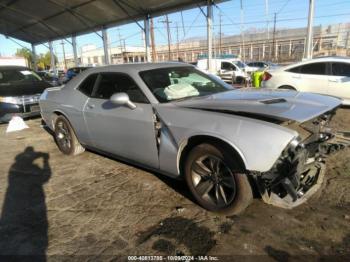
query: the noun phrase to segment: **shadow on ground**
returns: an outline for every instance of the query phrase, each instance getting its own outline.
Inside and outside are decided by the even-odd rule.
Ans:
[[[15,162],[10,168],[8,176],[8,184],[2,209],[0,221],[0,254],[4,256],[16,256],[20,255],[31,256],[35,256],[34,261],[46,261],[46,251],[48,244],[48,226],[47,211],[45,201],[45,196],[43,186],[51,177],[51,169],[48,161],[50,156],[46,153],[34,151],[33,147],[27,147],[24,151],[15,157]]]

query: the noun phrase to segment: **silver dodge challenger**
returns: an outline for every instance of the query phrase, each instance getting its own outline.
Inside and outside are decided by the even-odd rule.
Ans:
[[[168,176],[185,180],[196,201],[203,207],[212,211],[236,214],[242,212],[252,200],[254,193],[258,193],[265,202],[284,208],[292,208],[306,201],[321,185],[325,169],[325,159],[328,154],[349,144],[349,133],[333,133],[328,124],[341,102],[339,99],[321,95],[291,91],[235,89],[214,76],[202,72],[190,65],[182,63],[144,63],[107,66],[86,70],[64,86],[46,89],[40,99],[41,116],[53,133],[56,142],[61,152],[68,155],[77,155],[87,149],[111,156]]]

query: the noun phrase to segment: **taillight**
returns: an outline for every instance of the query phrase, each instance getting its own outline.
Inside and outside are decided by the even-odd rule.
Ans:
[[[269,80],[272,76],[270,73],[266,72],[264,72],[262,79],[264,81],[265,81]]]

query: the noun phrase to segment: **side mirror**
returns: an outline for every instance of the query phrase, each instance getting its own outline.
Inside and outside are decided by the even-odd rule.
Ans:
[[[114,104],[120,106],[126,106],[130,108],[131,109],[135,109],[136,107],[136,105],[132,102],[130,100],[128,94],[121,92],[122,93],[117,93],[113,94],[110,98],[110,101]]]

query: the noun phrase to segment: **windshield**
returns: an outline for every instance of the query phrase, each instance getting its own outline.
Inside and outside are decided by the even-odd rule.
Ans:
[[[158,101],[162,103],[176,100],[208,95],[226,91],[233,88],[231,86],[216,78],[208,75],[192,67],[176,67],[174,68],[164,68],[151,70],[140,72],[141,77],[148,87],[158,100]]]
[[[6,68],[8,69],[0,69],[0,85],[9,85],[14,83],[25,82],[42,81],[42,79],[34,72],[30,70],[25,68],[16,69],[10,68],[12,69]]]
[[[235,61],[234,64],[238,66],[238,67],[242,69],[246,67],[247,65],[244,63],[240,61]]]

